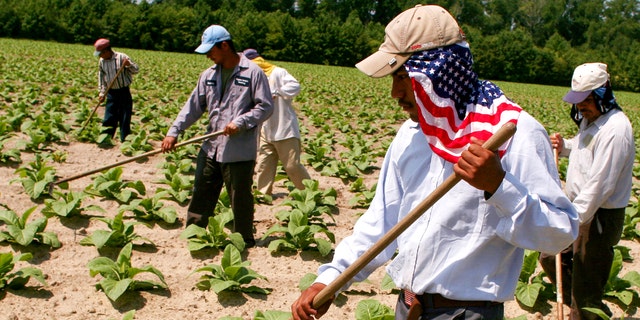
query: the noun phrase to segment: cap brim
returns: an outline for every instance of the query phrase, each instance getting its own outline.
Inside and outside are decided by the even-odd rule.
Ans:
[[[195,49],[195,52],[202,54],[205,54],[209,52],[214,45],[215,44],[206,43],[204,43]]]
[[[97,57],[101,54],[101,51],[94,51],[94,56]]]
[[[574,91],[570,90],[563,98],[563,101],[573,104],[577,104],[583,101],[590,95],[592,91],[591,90],[587,91]]]
[[[393,53],[389,53],[381,51],[376,52],[355,65],[361,71],[371,77],[378,78],[391,74],[406,62],[410,57],[412,53],[401,54]]]

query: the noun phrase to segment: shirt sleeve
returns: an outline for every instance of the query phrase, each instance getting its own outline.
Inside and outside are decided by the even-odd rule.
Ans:
[[[183,132],[199,119],[206,110],[207,109],[206,98],[206,89],[205,85],[206,77],[204,71],[200,76],[197,85],[192,92],[189,98],[184,105],[171,126],[167,132],[167,136],[176,137]]]
[[[99,62],[98,75],[98,82],[99,96],[101,97],[105,95],[106,85],[104,79],[105,73],[104,75],[103,66],[103,62],[102,57]]]
[[[125,68],[129,74],[134,75],[132,74],[136,74],[139,72],[139,68],[138,64],[133,61],[130,57],[125,54],[123,54],[125,58],[129,60],[131,64]]]
[[[286,99],[292,99],[300,93],[301,88],[300,84],[297,79],[294,78],[289,72],[282,68],[282,72],[279,75],[277,81],[277,86],[274,94],[280,96]]]
[[[579,222],[577,212],[562,190],[548,136],[542,126],[529,123],[536,120],[523,120],[521,115],[516,134],[502,162],[507,172],[503,181],[498,190],[486,201],[490,204],[495,205],[501,218],[496,231],[501,238],[517,247],[544,252],[550,254],[556,254],[570,245],[577,237]]]

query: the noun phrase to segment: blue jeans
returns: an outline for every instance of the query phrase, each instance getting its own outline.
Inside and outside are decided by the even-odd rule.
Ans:
[[[108,91],[106,99],[105,112],[102,124],[105,128],[102,132],[108,134],[112,139],[114,136],[117,128],[119,127],[120,131],[120,141],[123,142],[128,134],[129,135],[131,131],[130,127],[132,114],[132,98],[129,87],[125,87],[118,89],[112,89]]]

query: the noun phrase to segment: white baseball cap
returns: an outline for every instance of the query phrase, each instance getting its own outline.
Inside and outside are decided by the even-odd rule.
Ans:
[[[364,73],[375,78],[386,76],[392,73],[407,61],[414,52],[422,51],[454,44],[467,40],[453,16],[445,9],[436,5],[418,5],[399,14],[385,27],[385,39],[377,51],[357,64],[357,68]]]
[[[607,72],[607,65],[603,63],[585,63],[575,68],[572,79],[571,90],[563,97],[563,101],[573,104],[579,103],[585,100],[590,95],[592,91],[605,85],[609,79],[609,75]]]

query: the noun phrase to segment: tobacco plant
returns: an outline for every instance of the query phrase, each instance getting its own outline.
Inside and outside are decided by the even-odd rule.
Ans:
[[[355,320],[395,320],[395,313],[394,309],[386,305],[385,305],[374,299],[366,299],[359,302],[356,307],[355,316]]]
[[[640,239],[640,229],[635,227],[640,223],[640,207],[637,202],[633,202],[631,206],[630,206],[625,209],[625,216],[623,230],[622,235],[622,239],[632,240],[633,239]]]
[[[125,140],[121,145],[120,149],[123,155],[130,156],[136,156],[152,150],[153,150],[153,146],[149,143],[149,139],[145,130],[139,130],[137,134],[128,135]]]
[[[331,252],[332,247],[332,243],[335,243],[335,236],[329,230],[322,226],[314,224],[309,224],[308,217],[299,211],[292,211],[286,226],[278,225],[274,225],[266,231],[262,238],[263,240],[272,234],[279,233],[283,235],[283,238],[279,238],[271,241],[268,247],[271,252],[277,252],[281,250],[289,250],[291,251],[317,249],[323,257]],[[329,240],[315,236],[319,233],[324,234]]]
[[[253,320],[287,320],[291,319],[293,313],[289,312],[282,311],[276,310],[267,310],[265,311],[255,310]]]
[[[50,113],[43,113],[38,115],[33,119],[26,120],[21,124],[20,129],[21,131],[29,136],[28,140],[21,142],[26,150],[35,151],[41,150],[43,146],[50,143],[64,140],[66,133],[70,130],[70,126],[64,123],[64,114],[57,112],[52,112]]]
[[[52,166],[47,166],[45,160],[40,154],[36,154],[34,161],[29,163],[28,165],[19,167],[15,172],[20,178],[12,179],[10,183],[18,181],[21,183],[26,192],[30,197],[33,200],[39,199],[42,195],[47,195],[47,188],[49,184],[55,181],[55,170]]]
[[[132,244],[128,243],[121,250],[115,262],[107,257],[99,257],[92,260],[87,264],[92,278],[99,274],[103,277],[96,286],[96,290],[100,290],[104,292],[110,300],[116,301],[127,291],[145,291],[159,289],[166,289],[167,285],[161,272],[150,264],[141,268],[132,267],[131,260],[132,248]],[[135,280],[134,277],[141,273],[150,273],[155,275],[159,278],[161,282]]]
[[[158,192],[164,192],[167,194],[168,198],[180,204],[186,203],[192,193],[193,183],[193,178],[182,173],[191,169],[191,161],[188,159],[189,163],[183,162],[178,165],[171,163],[166,163],[163,173],[165,177],[156,182],[164,184],[169,186],[169,188],[158,187]]]
[[[135,241],[141,241],[144,243],[150,243],[151,245],[155,245],[152,241],[144,237],[140,236],[134,232],[134,226],[138,224],[145,224],[141,222],[124,222],[123,217],[124,211],[121,211],[112,219],[105,217],[95,217],[91,219],[103,222],[109,227],[109,230],[96,230],[90,235],[82,239],[79,243],[82,245],[93,245],[99,250],[105,246],[112,247],[123,247],[126,245]]]
[[[119,211],[122,212],[132,212],[138,220],[139,219],[148,221],[161,220],[167,223],[172,224],[176,222],[177,216],[176,209],[173,207],[165,207],[161,199],[165,198],[167,192],[157,192],[152,198],[136,199],[132,200],[129,204],[124,204],[120,206]]]
[[[122,181],[121,176],[123,171],[121,167],[115,167],[100,175],[93,179],[93,183],[85,189],[85,192],[92,195],[101,196],[109,199],[116,200],[121,203],[128,203],[133,199],[146,194],[146,188],[143,182],[139,180],[135,181]]]
[[[254,280],[259,279],[267,280],[267,278],[257,273],[248,267],[252,264],[248,261],[243,261],[240,252],[235,246],[228,245],[225,248],[220,265],[210,264],[204,267],[199,268],[192,273],[199,272],[206,272],[200,278],[196,285],[199,290],[213,290],[217,294],[224,291],[233,291],[249,293],[269,294],[272,289],[253,286],[245,286]]]
[[[326,144],[320,139],[309,139],[305,141],[304,153],[301,154],[301,161],[313,167],[316,171],[320,171],[332,160],[330,156],[332,149],[331,144]]]
[[[544,281],[544,272],[541,272],[534,276],[538,262],[539,252],[527,250],[526,249],[523,264],[516,288],[515,296],[517,301],[526,306],[532,308],[538,300],[544,301],[555,297],[553,285],[551,283]]]
[[[634,300],[638,301],[639,297],[638,293],[638,289],[640,289],[640,274],[636,271],[630,271],[621,278],[619,278],[619,274],[622,269],[623,261],[623,254],[618,246],[614,250],[614,258],[607,283],[605,287],[604,294],[605,298],[608,298],[625,310],[631,307]]]
[[[357,208],[368,208],[375,195],[376,191],[377,183],[373,185],[370,189],[367,189],[362,178],[357,178],[350,186],[350,191],[355,193],[354,197],[350,199],[348,203],[350,207]]]
[[[5,150],[4,146],[5,140],[11,137],[11,134],[8,134],[0,136],[0,163],[10,163],[12,162],[19,163],[22,161],[21,158],[21,154],[20,150],[15,148],[13,149]]]
[[[290,198],[282,202],[282,206],[290,206],[292,210],[284,210],[277,213],[276,218],[281,221],[289,221],[291,215],[295,212],[299,212],[306,216],[311,224],[316,224],[325,227],[324,216],[327,215],[335,222],[332,212],[336,205],[336,199],[337,193],[335,189],[331,188],[324,190],[319,190],[319,184],[318,180],[306,179],[302,181],[306,188],[303,190],[296,189],[291,191],[289,195]]]
[[[82,202],[88,195],[80,190],[80,192],[72,191],[64,193],[63,192],[53,191],[53,199],[45,199],[45,208],[42,209],[41,213],[50,218],[54,216],[67,217],[81,216],[87,211],[97,211],[103,213],[107,212],[101,207],[97,205],[91,205],[84,207],[82,206]]]
[[[32,259],[33,255],[30,253],[22,253],[15,255],[12,252],[0,253],[0,291],[8,288],[16,290],[24,288],[25,286],[32,277],[43,285],[47,285],[43,274],[40,269],[33,267],[24,267],[12,272],[15,267],[15,264],[20,261],[28,261]]]
[[[0,221],[4,222],[5,226],[5,230],[0,231],[0,243],[5,241],[11,243],[16,243],[24,247],[28,246],[34,241],[38,243],[50,246],[53,248],[59,248],[61,244],[56,234],[52,232],[45,231],[48,220],[45,216],[29,222],[28,219],[38,206],[35,206],[28,209],[20,216],[5,206],[6,210],[0,210]]]
[[[219,213],[214,216],[209,218],[207,229],[203,228],[194,224],[189,225],[181,234],[179,238],[188,240],[188,245],[189,251],[196,251],[208,248],[223,248],[233,244],[239,251],[243,251],[245,247],[245,243],[239,232],[228,233],[225,229],[227,224],[233,221],[233,214],[230,210],[223,212]]]

